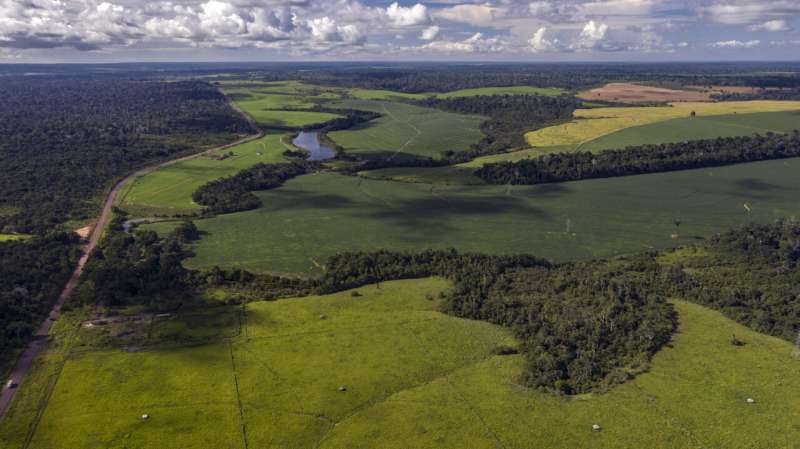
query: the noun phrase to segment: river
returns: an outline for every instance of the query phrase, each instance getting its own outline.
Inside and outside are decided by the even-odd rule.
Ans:
[[[315,161],[330,159],[335,156],[335,150],[319,143],[319,132],[311,132],[301,131],[292,141],[293,145],[309,152],[310,155],[308,160]]]

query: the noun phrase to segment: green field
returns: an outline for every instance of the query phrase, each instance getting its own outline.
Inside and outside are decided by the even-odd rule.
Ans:
[[[258,123],[269,126],[292,127],[302,127],[326,122],[342,116],[335,114],[319,112],[303,111],[311,108],[321,101],[339,98],[338,94],[332,90],[296,82],[263,83],[253,82],[224,83],[221,88],[233,101],[236,106],[248,114]]]
[[[464,115],[452,113],[400,103],[386,101],[346,100],[346,101],[331,103],[329,107],[337,107],[366,110],[383,114],[380,118],[347,130],[332,132],[327,135],[349,152],[389,158],[397,158],[419,156],[438,157],[443,152],[449,150],[459,151],[467,149],[483,137],[479,127],[484,118],[477,116]]]
[[[282,153],[287,149],[280,140],[286,135],[278,134],[271,134],[257,140],[252,141],[227,149],[196,157],[192,159],[172,164],[136,178],[130,182],[122,192],[118,201],[119,206],[135,215],[188,213],[198,211],[202,208],[192,201],[192,194],[201,186],[213,180],[223,177],[233,175],[260,162],[271,163],[283,161]],[[231,152],[234,154],[221,160],[216,158]]]
[[[458,90],[444,93],[429,92],[423,93],[405,93],[386,90],[354,89],[349,90],[350,95],[358,99],[371,100],[388,100],[395,99],[418,100],[424,99],[429,97],[448,98],[454,98],[483,95],[518,95],[531,94],[549,96],[557,96],[564,93],[563,89],[553,88],[545,88],[529,86],[508,86],[506,87],[491,87],[467,89]]]
[[[40,405],[41,415],[25,413],[24,403],[38,404],[38,395],[22,395],[0,426],[0,447],[5,448],[195,448],[444,448],[629,448],[662,447],[789,448],[800,436],[795,420],[800,412],[800,393],[792,381],[800,372],[800,361],[791,357],[792,344],[756,333],[697,305],[676,300],[681,326],[671,345],[655,355],[650,371],[602,395],[559,397],[520,386],[521,356],[492,356],[494,347],[516,344],[507,330],[482,322],[453,318],[437,312],[437,293],[450,285],[439,278],[388,282],[338,294],[248,304],[238,332],[226,340],[183,346],[141,343],[137,350],[86,348],[72,352],[59,372],[55,372],[52,395]],[[747,344],[738,348],[728,343],[732,333]],[[592,424],[601,424],[602,432],[591,432]]]
[[[749,221],[771,222],[778,218],[799,215],[800,159],[788,159],[697,170],[533,186],[438,186],[370,180],[327,173],[298,177],[275,189],[257,193],[264,205],[261,209],[195,221],[205,235],[193,249],[197,256],[186,261],[190,268],[210,268],[215,265],[260,271],[313,273],[334,253],[351,250],[450,248],[494,254],[525,253],[561,260],[605,257],[679,245]],[[671,240],[675,219],[681,219],[684,241]],[[166,232],[173,225],[164,223],[146,227]]]
[[[609,149],[620,149],[628,146],[650,144],[672,143],[693,140],[712,139],[720,137],[726,137],[745,136],[754,134],[779,133],[787,133],[800,129],[800,111],[791,111],[787,112],[778,112],[695,117],[674,119],[653,124],[628,128],[596,139],[581,145],[579,149],[585,151],[599,151]]]

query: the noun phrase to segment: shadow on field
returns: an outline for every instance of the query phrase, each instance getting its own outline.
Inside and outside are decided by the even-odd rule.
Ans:
[[[364,211],[361,215],[370,219],[389,222],[407,229],[408,233],[402,237],[408,240],[422,240],[429,241],[432,236],[446,235],[452,231],[455,223],[461,220],[501,220],[512,213],[516,215],[525,215],[532,219],[549,220],[550,215],[543,209],[531,206],[521,199],[510,197],[500,197],[496,196],[481,198],[459,197],[442,197],[434,197],[396,201],[392,203],[393,207]],[[487,232],[491,232],[491,224],[487,222]]]
[[[752,178],[744,178],[732,182],[736,189],[736,193],[743,196],[754,199],[761,199],[770,198],[772,193],[777,191],[786,190],[784,187],[758,179]]]
[[[280,195],[270,195],[268,199],[264,200],[263,205],[259,208],[267,211],[271,211],[289,209],[337,209],[353,207],[356,203],[352,199],[346,196],[334,194],[323,194],[283,187],[280,190]]]

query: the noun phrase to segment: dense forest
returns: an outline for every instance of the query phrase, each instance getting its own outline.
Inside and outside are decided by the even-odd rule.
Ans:
[[[789,101],[796,101],[800,100],[800,88],[774,90],[766,90],[750,93],[725,93],[714,95],[713,98],[719,101],[741,101],[764,100]]]
[[[519,161],[488,164],[476,171],[476,175],[493,184],[534,184],[631,175],[708,167],[800,156],[800,132],[796,131],[788,135],[772,134],[690,141],[675,143],[629,147],[619,150],[608,150],[597,153],[579,152],[549,154]]]
[[[199,148],[231,142],[239,134],[252,132],[248,123],[228,105],[223,95],[205,82],[153,82],[110,80],[61,80],[21,78],[6,78],[0,85],[0,176],[0,232],[42,233],[65,221],[89,219],[100,203],[99,195],[114,180],[136,167],[195,151]]]
[[[80,254],[77,234],[57,232],[34,237],[26,241],[15,241],[0,243],[0,372],[5,371],[12,360],[13,351],[23,346],[42,322],[72,273]]]
[[[315,171],[321,168],[321,163],[313,161],[295,161],[287,163],[270,164],[260,163],[241,171],[235,175],[212,181],[202,186],[193,193],[193,200],[197,203],[206,207],[206,211],[217,214],[234,212],[255,209],[261,205],[260,199],[251,192],[255,191],[271,189],[279,186],[288,179]]]
[[[420,106],[436,108],[451,112],[479,115],[489,118],[481,124],[481,130],[486,136],[466,152],[446,152],[443,156],[452,163],[464,162],[480,155],[502,152],[512,148],[518,148],[526,145],[524,133],[570,119],[574,110],[580,105],[574,98],[567,96],[552,97],[536,95],[491,95],[454,98],[440,98],[432,97],[416,102]]]

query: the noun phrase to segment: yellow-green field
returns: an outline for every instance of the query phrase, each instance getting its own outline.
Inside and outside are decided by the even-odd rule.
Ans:
[[[283,158],[282,154],[287,148],[281,140],[286,136],[282,134],[271,134],[258,139],[227,149],[196,157],[192,159],[172,164],[136,178],[129,182],[119,196],[118,205],[136,215],[143,215],[155,213],[164,214],[186,213],[200,210],[202,208],[192,201],[192,194],[201,186],[213,180],[235,174],[260,162],[269,163],[280,162]],[[221,160],[220,156],[232,154]]]
[[[0,233],[0,242],[11,241],[22,240],[30,237],[29,235],[21,234],[6,234]]]
[[[655,355],[650,371],[604,394],[561,398],[519,386],[522,357],[491,355],[494,348],[515,343],[507,330],[485,323],[454,318],[438,313],[438,293],[450,285],[440,278],[389,282],[331,295],[248,304],[237,331],[214,342],[184,346],[148,344],[146,336],[134,350],[75,348],[55,377],[51,396],[24,385],[7,418],[0,423],[1,448],[263,448],[521,448],[793,448],[799,437],[800,392],[791,380],[800,375],[800,360],[792,357],[792,344],[750,331],[715,312],[687,302],[675,301],[681,325],[671,345]],[[746,343],[743,347],[729,344],[731,334]],[[592,424],[600,424],[602,431],[592,432]]]
[[[650,107],[623,107],[579,109],[574,112],[575,119],[568,123],[540,129],[526,134],[526,141],[533,148],[514,152],[478,158],[465,165],[474,167],[489,163],[518,160],[554,151],[573,151],[581,148],[585,144],[599,138],[627,128],[657,123],[673,119],[689,117],[693,111],[699,117],[769,112],[792,111],[800,110],[800,101],[746,101],[744,102],[722,102],[718,103],[690,102],[673,103],[668,106]]]

